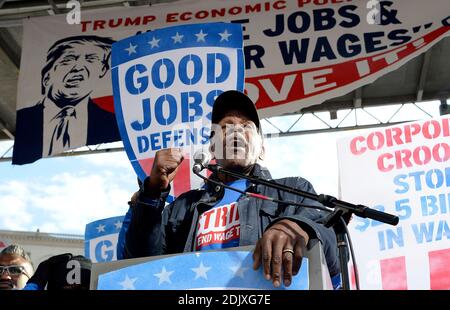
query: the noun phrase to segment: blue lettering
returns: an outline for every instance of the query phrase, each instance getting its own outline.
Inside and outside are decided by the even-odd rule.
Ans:
[[[200,131],[200,136],[201,134],[202,140],[199,142],[204,145],[205,144],[209,141],[210,136],[211,132],[210,128],[204,127],[202,127]]]
[[[112,261],[114,253],[114,248],[112,242],[108,240],[103,240],[98,243],[95,248],[95,256],[97,261],[100,262],[107,262]]]
[[[305,63],[307,55],[310,39],[308,38],[302,38],[300,41],[300,46],[298,40],[290,40],[288,45],[286,41],[281,41],[278,43],[279,47],[284,63],[284,64],[289,65],[293,63],[295,57],[296,63]]]
[[[361,53],[361,49],[362,49],[360,44],[347,45],[345,41],[347,40],[353,43],[359,42],[359,38],[355,35],[351,34],[345,34],[340,37],[339,38],[337,42],[337,46],[339,54],[343,57],[352,57],[357,55]]]
[[[424,238],[426,242],[430,242],[432,241],[434,226],[434,222],[432,221],[428,223],[428,225],[425,223],[416,224],[412,224],[412,228],[417,242],[418,244],[422,244],[424,242]]]
[[[443,240],[442,239],[442,238],[444,234],[447,239],[450,239],[450,229],[447,222],[444,220],[440,220],[438,225],[438,229],[435,241]]]
[[[139,153],[144,153],[148,151],[149,147],[149,142],[148,137],[144,136],[140,136],[136,138],[138,139],[137,140],[138,148]]]
[[[289,30],[293,33],[302,33],[308,30],[311,24],[311,18],[308,13],[301,11],[297,11],[289,16],[287,20],[287,25]],[[298,27],[297,20],[298,16],[299,18],[300,16],[301,23],[300,27],[299,25]]]
[[[316,62],[320,61],[322,57],[326,57],[329,60],[336,59],[336,55],[335,55],[329,42],[327,37],[319,37],[313,53],[312,62]]]
[[[383,42],[380,40],[375,39],[379,37],[384,37],[384,32],[375,32],[373,33],[364,33],[364,39],[367,53],[370,53],[386,49],[387,47],[386,45],[380,46],[376,46]]]
[[[422,216],[428,216],[437,214],[439,210],[437,204],[437,200],[435,196],[430,196],[422,196],[420,197],[422,213]]]
[[[409,176],[413,176],[414,177],[415,185],[415,190],[417,191],[421,191],[422,189],[421,180],[421,176],[425,174],[425,172],[423,171],[416,171],[418,172],[413,172],[409,173]]]
[[[434,189],[438,188],[442,186],[444,181],[444,176],[441,170],[436,169],[432,169],[427,172],[425,178],[427,185],[430,189]],[[436,177],[436,181],[434,183],[433,180],[433,173]]]
[[[170,140],[171,137],[169,136],[173,133],[170,131],[165,131],[161,133],[162,137],[162,148],[164,148],[164,149],[168,147],[167,145]]]
[[[182,142],[178,141],[182,138],[183,130],[179,129],[181,130],[176,130],[174,133],[173,140],[174,138],[174,146],[176,147],[180,147],[184,146],[183,142],[181,141]]]
[[[407,192],[409,190],[409,186],[408,183],[403,181],[406,177],[407,179],[407,175],[403,174],[399,175],[398,174],[395,178],[394,176],[394,184],[398,186],[402,186],[404,188],[402,189],[397,189],[396,188],[395,193],[399,194],[403,194]]]
[[[230,61],[227,55],[220,53],[208,53],[207,56],[207,83],[221,83],[225,81],[229,77],[230,73],[230,67],[231,69]],[[217,77],[216,75],[216,60],[220,62],[222,71]]]
[[[336,25],[336,20],[334,17],[334,11],[335,10],[327,8],[329,9],[325,9],[313,10],[314,30],[317,31],[328,30],[332,28]]]
[[[175,67],[173,63],[170,59],[164,58],[155,62],[153,66],[152,67],[152,81],[155,87],[159,89],[162,89],[170,87],[173,83],[175,78]],[[166,80],[164,81],[161,80],[161,71],[164,66],[165,70]]]
[[[203,110],[201,106],[202,100],[202,96],[200,92],[196,91],[189,92],[182,92],[181,95],[182,123],[190,122],[194,122],[202,117]],[[195,111],[193,115],[191,115],[191,110]],[[190,98],[192,100],[190,103]]]
[[[207,105],[211,107],[212,108],[214,104],[215,99],[224,91],[221,90],[213,90],[209,92],[206,97],[206,101]],[[211,121],[212,113],[213,112],[209,112],[206,116],[206,118],[210,121]]]
[[[150,99],[146,98],[142,100],[143,113],[142,114],[144,118],[142,123],[141,123],[137,120],[136,120],[131,123],[131,127],[135,130],[137,131],[141,131],[146,129],[150,126],[151,122],[151,116]]]
[[[125,82],[127,90],[130,94],[136,95],[140,93],[142,93],[147,89],[148,85],[148,77],[146,76],[141,76],[137,78],[136,79],[136,84],[135,81],[135,73],[137,72],[141,74],[147,71],[146,67],[145,66],[141,64],[137,64],[137,65],[130,67],[127,71],[125,75]]]
[[[342,6],[338,11],[339,15],[343,17],[344,18],[348,18],[349,20],[350,21],[343,20],[339,25],[345,28],[351,28],[357,26],[360,22],[360,18],[358,14],[352,12],[357,10],[357,6],[353,5],[348,5],[346,6]]]
[[[154,133],[150,134],[150,139],[151,149],[154,151],[162,149],[159,143],[159,133]]]
[[[156,101],[155,106],[155,117],[157,121],[160,125],[168,125],[172,124],[175,120],[177,115],[177,105],[176,100],[172,95],[166,94],[168,95],[163,95],[159,97]],[[168,109],[166,109],[166,111],[168,110],[168,115],[166,119],[164,116],[164,103],[168,103]]]
[[[186,85],[193,85],[199,82],[200,79],[203,73],[203,69],[202,62],[199,56],[191,54],[185,56],[181,59],[178,67],[180,80]],[[188,73],[188,66],[191,61],[193,64],[193,74],[192,78],[189,78]]]

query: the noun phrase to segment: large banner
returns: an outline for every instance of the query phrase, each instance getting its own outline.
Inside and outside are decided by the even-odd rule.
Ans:
[[[309,258],[303,258],[299,272],[293,278],[290,286],[286,288],[283,284],[278,288],[274,288],[272,282],[265,279],[261,268],[255,271],[252,267],[253,263],[252,252],[246,251],[209,251],[192,253],[160,258],[155,260],[123,268],[100,275],[98,279],[98,290],[176,290],[199,289],[253,289],[280,290],[284,289],[303,290],[309,289]]]
[[[17,105],[17,123],[13,161],[16,165],[26,163],[82,145],[111,141],[119,139],[111,114],[113,110],[109,62],[109,50],[112,42],[143,32],[176,25],[223,21],[229,21],[242,24],[246,75],[245,88],[256,103],[263,117],[298,111],[303,108],[349,92],[397,68],[414,57],[424,52],[449,33],[450,7],[448,0],[433,0],[432,5],[424,0],[368,1],[317,1],[309,0],[287,1],[226,1],[214,0],[208,1],[192,0],[132,8],[120,8],[81,12],[81,24],[69,24],[64,15],[25,19]]]
[[[382,129],[371,130],[338,140],[339,177],[342,199],[367,206],[399,216],[401,222],[396,226],[392,226],[368,219],[354,217],[350,224],[350,231],[354,242],[362,289],[450,289],[450,227],[449,223],[450,205],[450,116],[441,118],[402,124]]]
[[[169,148],[179,148],[183,150],[184,159],[179,168],[172,189],[175,196],[199,185],[202,179],[190,174],[193,163],[192,156],[197,150],[207,147],[211,131],[211,113],[215,98],[222,92],[230,89],[243,91],[244,81],[244,68],[242,48],[242,30],[241,25],[229,23],[209,23],[203,24],[177,26],[160,29],[121,40],[113,45],[112,56],[112,80],[116,115],[125,149],[136,173],[142,181],[150,174],[155,154],[159,150]]]
[[[102,262],[108,262],[117,260],[117,245],[120,231],[122,227],[124,216],[119,216],[98,220],[87,224],[85,231],[85,256],[90,259],[93,263]]]

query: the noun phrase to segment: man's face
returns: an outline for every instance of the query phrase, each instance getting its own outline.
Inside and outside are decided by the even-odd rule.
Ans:
[[[20,256],[11,254],[2,254],[0,257],[0,290],[23,289],[32,273],[32,269],[31,264],[24,259]],[[3,267],[10,267],[8,268],[1,268]]]
[[[49,93],[47,95],[57,103],[64,105],[68,101],[70,105],[84,98],[90,94],[95,86],[105,73],[105,69],[103,61],[106,52],[101,48],[90,43],[84,44],[77,44],[73,47],[66,49],[56,61],[50,70],[45,80],[45,86]]]
[[[212,125],[217,128],[211,142],[211,150],[218,164],[225,168],[239,168],[244,169],[255,163],[263,151],[262,140],[253,121],[250,120],[238,110],[233,110],[226,113],[218,124]]]

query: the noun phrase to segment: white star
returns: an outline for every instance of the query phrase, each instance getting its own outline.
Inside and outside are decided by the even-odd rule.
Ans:
[[[115,224],[114,222],[114,224],[117,230],[120,230],[122,227],[122,222],[118,220]]]
[[[134,278],[130,279],[127,274],[125,278],[122,282],[119,282],[119,285],[121,285],[123,290],[135,290],[134,283],[137,279],[138,278]]]
[[[128,51],[128,55],[130,56],[131,54],[136,53],[136,51],[137,45],[132,45],[132,43],[130,43],[130,46],[124,50]]]
[[[207,279],[207,272],[212,268],[210,267],[206,267],[202,264],[204,263],[202,261],[199,266],[200,267],[195,268],[191,268],[192,271],[196,273],[195,279],[202,278]]]
[[[229,267],[229,269],[233,271],[234,275],[234,276],[239,277],[243,279],[244,279],[244,272],[245,272],[250,268],[246,267],[242,267],[242,265],[238,265],[238,266]]]
[[[200,252],[195,252],[196,257],[200,257]]]
[[[99,224],[96,228],[98,232],[98,233],[103,232],[105,232],[105,225]]]
[[[165,266],[163,266],[162,271],[153,275],[159,278],[159,285],[160,285],[165,282],[171,284],[170,276],[175,272],[173,271],[167,271],[165,268]]]
[[[220,42],[225,41],[223,40],[228,41],[229,37],[233,34],[228,33],[226,29],[224,32],[218,34],[222,37],[221,38]]]
[[[182,43],[182,38],[183,40],[184,35],[180,35],[177,31],[176,35],[171,37],[174,41],[173,43],[175,44],[176,43]]]
[[[154,36],[152,40],[148,42],[151,46],[152,47],[150,48],[159,47],[159,43],[160,39],[156,39],[156,36],[155,38]]]
[[[199,33],[195,34],[196,37],[197,35],[197,42],[205,42],[205,38],[208,34],[207,33],[203,33],[202,29]]]

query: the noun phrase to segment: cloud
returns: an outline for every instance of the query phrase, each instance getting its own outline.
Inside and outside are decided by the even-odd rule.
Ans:
[[[50,232],[83,234],[86,224],[95,220],[125,214],[128,208],[127,202],[136,188],[134,179],[117,177],[110,173],[105,172],[95,173],[81,172],[75,173],[63,173],[55,175],[49,179],[41,178],[36,178],[29,181],[13,181],[0,183],[0,204],[4,212],[0,218],[0,227],[5,229],[35,231],[38,227],[41,231]]]

